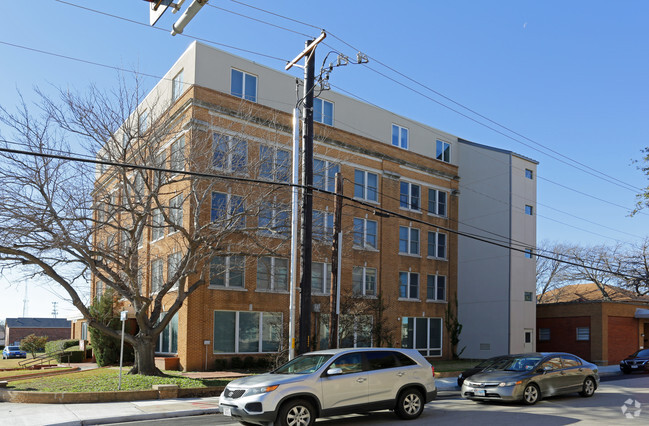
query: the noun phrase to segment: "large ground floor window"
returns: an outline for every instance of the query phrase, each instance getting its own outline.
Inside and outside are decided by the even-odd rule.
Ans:
[[[372,347],[372,339],[373,319],[373,315],[349,315],[341,314],[339,318],[339,348]],[[321,314],[319,324],[319,339],[320,349],[328,349],[329,345],[329,314]]]
[[[402,317],[401,340],[401,346],[404,348],[413,348],[418,350],[423,356],[441,356],[442,352],[442,318]]]
[[[282,313],[237,311],[214,311],[214,353],[252,353],[275,352],[279,350],[282,337]]]
[[[177,353],[178,331],[178,317],[177,312],[172,319],[159,336],[158,341],[156,345],[156,353],[173,354]],[[163,315],[167,315],[164,312]]]

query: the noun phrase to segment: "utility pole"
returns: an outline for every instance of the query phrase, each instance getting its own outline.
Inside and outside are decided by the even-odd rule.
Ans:
[[[341,173],[336,173],[335,178],[335,196],[334,227],[331,264],[332,264],[331,273],[330,302],[329,339],[329,348],[338,348],[338,326],[339,304],[338,290],[340,286],[339,282],[340,272],[342,266],[340,260],[342,237],[341,229],[343,182]]]
[[[304,50],[292,61],[287,64],[285,70],[290,69],[300,58],[305,57],[305,79],[303,105],[302,173],[303,197],[301,238],[302,245],[300,291],[299,349],[297,353],[302,354],[308,352],[311,346],[310,338],[311,328],[311,273],[312,251],[312,213],[313,159],[313,104],[315,80],[315,51],[317,44],[327,36],[324,32],[315,40],[308,40]]]

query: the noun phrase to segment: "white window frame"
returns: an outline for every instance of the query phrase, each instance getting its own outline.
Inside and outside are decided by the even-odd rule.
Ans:
[[[231,68],[230,79],[230,94],[233,96],[256,103],[258,98],[258,76],[236,68]],[[242,81],[241,94],[234,93],[232,85],[233,85],[232,77],[234,72],[242,73]],[[254,77],[255,86],[254,91],[254,99],[249,99],[246,95],[246,76]]]
[[[451,144],[447,142],[440,140],[436,140],[436,145],[435,158],[440,161],[447,163],[451,163]],[[441,145],[441,154],[438,152]],[[446,152],[449,154],[445,157]]]
[[[259,233],[262,235],[278,238],[289,238],[291,230],[291,222],[289,205],[274,202],[270,204],[265,203],[261,205],[258,220]],[[270,222],[265,226],[270,227],[270,229],[262,228],[262,224],[260,222],[262,217],[262,212],[270,212]],[[285,216],[285,218],[282,222],[281,215]],[[282,230],[282,225],[284,229]]]
[[[182,252],[173,252],[168,255],[167,260],[167,281],[169,282],[173,276],[178,270],[180,266],[180,262],[182,261]],[[179,280],[174,284],[173,288],[178,288],[180,280]]]
[[[448,281],[444,275],[430,274],[427,275],[426,290],[426,301],[430,301],[445,302],[447,301]],[[441,299],[438,298],[438,294],[440,287],[440,281],[444,282],[443,283],[444,293],[444,297]],[[428,291],[431,277],[432,279],[433,277],[432,290],[434,298],[429,298]]]
[[[247,174],[249,164],[248,141],[243,139],[215,131],[212,131],[212,169],[221,171],[242,174]],[[215,157],[217,153],[217,149],[221,140],[225,141],[224,160],[225,165],[215,164]],[[242,152],[243,154],[243,166],[239,168],[235,161]]]
[[[260,177],[263,179],[267,179],[274,182],[283,182],[288,183],[291,179],[291,172],[292,174],[291,165],[292,163],[291,154],[289,150],[262,144],[259,148],[260,160]],[[271,170],[270,175],[262,175],[262,166],[266,160],[271,162]],[[278,159],[278,152],[281,152],[287,156],[288,162],[285,164],[285,168],[281,168]],[[284,176],[281,176],[280,171],[285,171]]]
[[[414,228],[407,226],[399,226],[399,254],[404,255],[420,256],[421,250],[421,234],[419,228]],[[407,251],[402,251],[401,247],[402,237],[401,239],[402,230],[407,230],[407,238],[405,241],[407,245]],[[413,245],[415,242],[413,236],[415,233],[417,237],[416,246],[416,252],[413,251]]]
[[[430,188],[428,190],[428,214],[443,217],[447,217],[448,213],[448,194],[446,191]],[[441,207],[439,206],[443,206],[444,211],[440,213]],[[443,201],[441,200],[443,197]]]
[[[354,198],[372,202],[378,203],[379,185],[379,178],[378,174],[359,169],[355,169],[354,180]],[[373,193],[376,195],[376,199],[369,198],[370,188],[368,182],[368,178],[370,174],[376,177],[376,187]],[[361,183],[356,182],[356,177],[357,173],[363,173],[363,182]],[[362,195],[356,195],[356,187],[360,187],[362,190]]]
[[[432,357],[441,357],[443,352],[444,338],[444,322],[442,317],[402,317],[402,348],[403,346],[403,325],[406,324],[409,319],[413,319],[412,340],[412,349],[419,351],[422,355]],[[426,348],[417,348],[418,344],[417,339],[417,323],[422,319],[427,319]],[[440,347],[431,347],[430,336],[431,324],[434,320],[439,321]],[[432,355],[431,352],[435,352]]]
[[[590,341],[590,327],[576,327],[576,340],[579,341]]]
[[[152,213],[151,238],[152,242],[158,241],[164,238],[165,232],[165,228],[164,217],[163,212],[161,208],[155,208]]]
[[[312,283],[314,282],[313,277],[313,271],[319,269],[322,274],[322,282],[323,280],[322,289],[324,291],[314,291],[313,294],[324,295],[330,295],[331,269],[331,264],[324,262],[312,262]],[[315,288],[312,284],[312,290]]]
[[[405,127],[392,123],[391,143],[392,145],[403,149],[408,150],[409,148],[409,129]],[[397,139],[395,144],[395,137],[394,133],[396,129],[397,133]],[[405,129],[405,142],[403,136],[403,132]]]
[[[183,69],[182,69],[173,77],[172,82],[172,102],[174,102],[179,98],[182,93],[183,83]]]
[[[428,231],[427,250],[427,257],[432,259],[436,259],[445,260],[448,258],[448,236],[446,233],[442,233],[433,231]],[[434,233],[434,241],[432,245],[434,248],[434,253],[435,254],[431,255],[431,237]],[[440,235],[444,235],[444,245],[440,244]],[[443,247],[444,251],[443,256],[439,256],[440,247]]]
[[[170,225],[174,225],[178,227],[183,227],[183,194],[180,194],[170,199],[169,204],[169,217]],[[169,235],[179,231],[170,226],[169,231]]]
[[[421,289],[420,274],[416,272],[406,271],[399,271],[399,295],[398,300],[420,300]],[[414,298],[411,292],[411,285],[412,287],[411,278],[411,277],[415,275],[417,276],[417,283],[416,287],[417,291],[417,294]],[[403,276],[407,277],[406,288],[406,295],[404,296],[401,295],[402,281],[401,282]]]
[[[268,258],[271,260],[270,264],[269,279],[268,288],[259,288],[259,275],[257,272],[256,286],[256,291],[261,292],[283,293],[287,293],[289,289],[290,271],[290,263],[289,259],[285,258],[281,258],[269,256],[263,256],[258,259],[257,267],[257,271],[259,270],[259,262],[261,259]],[[287,270],[286,277],[285,289],[277,289],[276,279],[277,281],[276,272],[277,267],[276,265],[277,259],[282,259],[280,260],[286,261],[286,266]]]
[[[356,248],[377,250],[378,240],[378,221],[370,220],[366,218],[358,218],[354,217],[353,240],[353,247]],[[375,234],[373,234],[375,243],[373,245],[368,242],[368,237],[367,226],[369,222],[373,223],[375,228]],[[361,244],[358,244],[356,240],[356,221],[362,221],[363,228],[361,236]]]
[[[377,268],[368,267],[364,266],[354,266],[352,273],[352,290],[354,290],[354,278],[357,274],[357,272],[360,272],[361,280],[360,284],[361,290],[360,292],[353,292],[353,295],[357,297],[377,297],[377,292],[378,272]],[[373,291],[368,292],[368,277],[372,275],[367,272],[373,272],[374,279],[373,286]]]
[[[245,272],[246,260],[244,256],[216,256],[210,260],[209,266],[210,268],[210,277],[208,287],[210,289],[246,290],[245,281]],[[212,261],[216,258],[224,259],[224,274],[222,278],[224,284],[223,286],[217,285],[212,283]],[[241,276],[241,286],[237,285],[231,285],[230,274],[232,270],[234,270],[235,266],[233,260],[236,259],[240,259],[241,265],[240,264]],[[236,266],[238,270],[239,265]]]
[[[229,221],[233,219],[233,218],[240,213],[235,213],[234,209],[240,205],[242,208],[243,215],[239,219],[228,224],[228,227],[236,229],[240,229],[245,227],[246,218],[245,217],[245,200],[243,196],[236,195],[228,193],[213,191],[212,194],[212,203],[210,211],[210,221],[214,222],[222,219],[219,217],[213,218],[213,202],[214,194],[225,195],[226,205],[226,217],[221,220]],[[235,205],[233,204],[233,197],[238,199],[242,202]]]
[[[278,333],[277,340],[281,349],[282,330],[284,322],[284,316],[282,312],[245,311],[213,310],[212,323],[214,324],[216,312],[232,312],[235,314],[234,329],[234,352],[224,352],[216,351],[214,344],[212,347],[212,352],[219,355],[233,353],[239,354],[240,353],[252,354],[257,353],[274,353],[277,351],[263,351],[263,340],[265,335],[264,324],[264,314],[273,315],[277,315],[281,316]],[[258,340],[258,352],[239,352],[240,324],[240,313],[259,313]],[[215,326],[213,329],[213,334],[215,331]]]
[[[313,219],[312,228],[312,240],[323,243],[330,243],[333,238],[333,228],[334,218],[332,212],[324,211],[313,211],[312,221]],[[316,223],[316,216],[322,216],[322,226]]]
[[[183,135],[178,138],[171,144],[170,161],[170,169],[174,170],[174,176],[180,174],[179,172],[185,171],[185,136]]]
[[[420,185],[405,181],[400,181],[399,185],[400,189],[399,204],[401,209],[418,212],[422,211],[421,210],[421,204],[422,198],[421,185]],[[413,189],[414,187],[418,188],[419,195],[417,198],[417,208],[412,208],[415,197],[413,194]],[[402,187],[404,184],[407,185],[407,194],[402,193]],[[403,200],[402,200],[405,194],[407,201],[406,206],[403,205]]]
[[[314,187],[328,191],[333,192],[335,191],[335,173],[340,171],[340,164],[334,163],[327,160],[318,159],[314,159]],[[317,185],[315,179],[316,172],[317,170],[316,163],[323,163],[323,177],[324,185],[320,186]]]
[[[313,118],[315,122],[321,123],[326,125],[333,126],[334,116],[334,103],[320,98],[314,98],[314,109]],[[331,105],[331,116],[325,115],[325,108],[326,103]],[[319,109],[319,117],[316,112],[318,108],[317,105],[320,104]],[[324,119],[328,117],[330,122]]]
[[[150,277],[151,294],[156,294],[161,290],[164,285],[164,259],[155,259],[151,261],[151,279]]]

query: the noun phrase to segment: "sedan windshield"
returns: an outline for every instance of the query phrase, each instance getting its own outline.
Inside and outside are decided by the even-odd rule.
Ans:
[[[649,349],[644,349],[636,352],[635,354],[631,355],[632,357],[643,358],[649,357]]]
[[[494,364],[489,367],[488,370],[494,370],[513,371],[520,372],[529,371],[533,369],[542,359],[541,357],[509,357],[497,360]]]
[[[9,346],[8,349],[10,351],[18,351],[21,349],[17,346]]]
[[[326,361],[330,359],[332,355],[304,355],[294,359],[275,370],[271,373],[280,374],[307,374],[312,373],[319,369]]]

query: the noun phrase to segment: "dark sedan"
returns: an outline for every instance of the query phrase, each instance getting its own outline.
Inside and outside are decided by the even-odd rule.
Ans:
[[[593,395],[599,384],[598,367],[574,355],[563,353],[531,353],[505,356],[482,372],[476,374],[465,380],[462,387],[461,394],[464,398],[475,400],[508,401],[520,401],[529,405],[534,404],[542,398],[565,393],[576,392],[585,397],[589,397]]]
[[[457,380],[458,386],[462,386],[464,380],[478,373],[483,371],[498,361],[502,356],[490,358],[482,361],[478,364],[470,368],[465,370],[458,376]]]
[[[620,362],[620,369],[624,374],[628,374],[634,371],[649,371],[649,349],[642,349],[630,355],[626,358]]]

